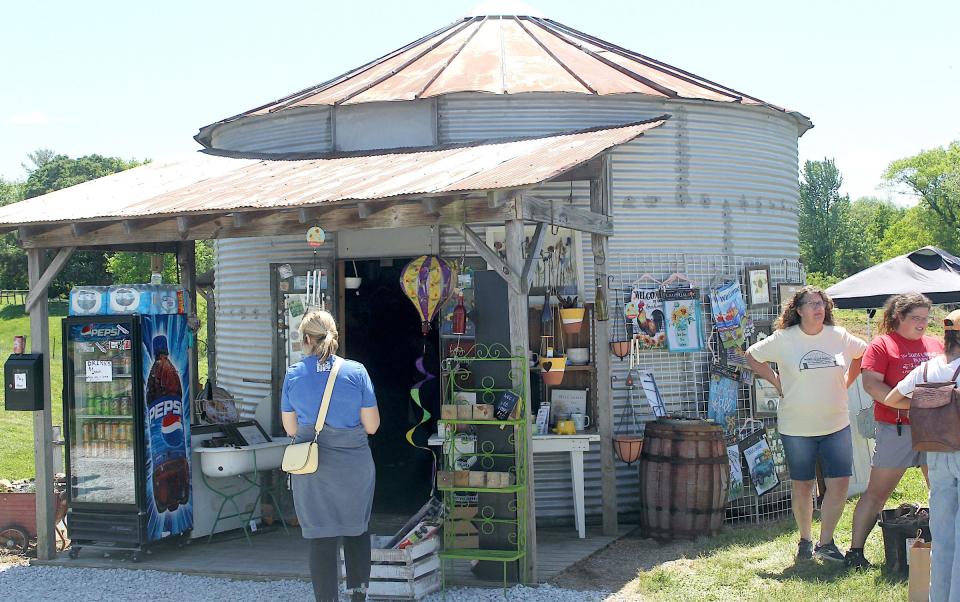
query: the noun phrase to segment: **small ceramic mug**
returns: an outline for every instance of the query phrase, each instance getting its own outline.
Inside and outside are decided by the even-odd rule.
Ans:
[[[578,412],[571,414],[571,419],[574,425],[576,431],[582,431],[590,426],[591,421],[589,416]]]

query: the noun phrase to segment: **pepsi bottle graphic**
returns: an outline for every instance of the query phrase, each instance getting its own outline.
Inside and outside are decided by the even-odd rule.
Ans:
[[[166,335],[157,335],[152,340],[154,360],[147,379],[146,395],[153,474],[152,479],[153,497],[158,513],[176,510],[180,505],[188,502],[190,489],[184,418],[183,388],[180,376],[176,368],[170,360]]]

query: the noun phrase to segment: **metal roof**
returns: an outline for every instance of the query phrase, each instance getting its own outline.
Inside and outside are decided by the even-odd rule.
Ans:
[[[211,133],[216,126],[245,117],[313,106],[347,105],[383,101],[404,101],[463,92],[478,92],[503,95],[536,92],[554,92],[602,95],[635,93],[666,98],[693,99],[767,107],[792,115],[807,128],[813,126],[808,118],[641,54],[628,50],[549,19],[531,16],[497,16],[466,17],[358,68],[323,83],[202,128],[195,138],[208,147]]]
[[[0,208],[0,225],[15,226],[32,224],[140,218],[252,210],[306,207],[347,200],[359,201],[417,196],[438,196],[475,191],[517,188],[548,181],[594,158],[607,149],[629,141],[664,123],[668,114],[655,119],[612,127],[501,142],[464,144],[387,151],[347,153],[326,156],[244,154],[202,150],[183,160],[158,161]]]

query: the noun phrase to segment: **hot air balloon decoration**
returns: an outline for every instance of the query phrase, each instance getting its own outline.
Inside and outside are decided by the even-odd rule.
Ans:
[[[413,260],[406,265],[401,274],[400,284],[404,292],[414,305],[421,317],[422,323],[422,332],[425,336],[431,328],[430,324],[442,306],[452,295],[457,277],[456,268],[440,257],[431,255],[424,255]]]

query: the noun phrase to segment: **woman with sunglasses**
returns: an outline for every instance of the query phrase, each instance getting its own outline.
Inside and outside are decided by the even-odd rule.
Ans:
[[[846,557],[847,564],[854,569],[870,568],[870,564],[863,553],[865,541],[876,522],[876,518],[908,468],[920,466],[926,479],[927,473],[926,453],[913,451],[911,430],[908,410],[890,408],[882,403],[891,390],[919,364],[943,353],[943,343],[936,338],[926,335],[932,304],[929,298],[919,293],[893,295],[885,304],[880,325],[881,334],[871,342],[862,362],[862,380],[864,389],[875,400],[874,415],[876,422],[876,444],[868,486],[858,502],[854,511],[851,545]]]
[[[748,365],[755,375],[768,381],[776,387],[782,398],[778,408],[778,425],[792,482],[792,509],[800,531],[797,560],[811,559],[814,554],[825,560],[843,562],[844,556],[833,542],[833,534],[844,508],[852,469],[852,450],[847,389],[860,373],[860,361],[867,347],[866,343],[833,323],[833,301],[818,287],[806,286],[798,290],[787,304],[777,322],[774,334],[750,346],[747,352]],[[826,482],[826,489],[821,508],[820,542],[814,547],[812,536],[813,493],[816,480],[816,465],[819,458]],[[779,373],[771,368],[768,362],[777,363]]]

